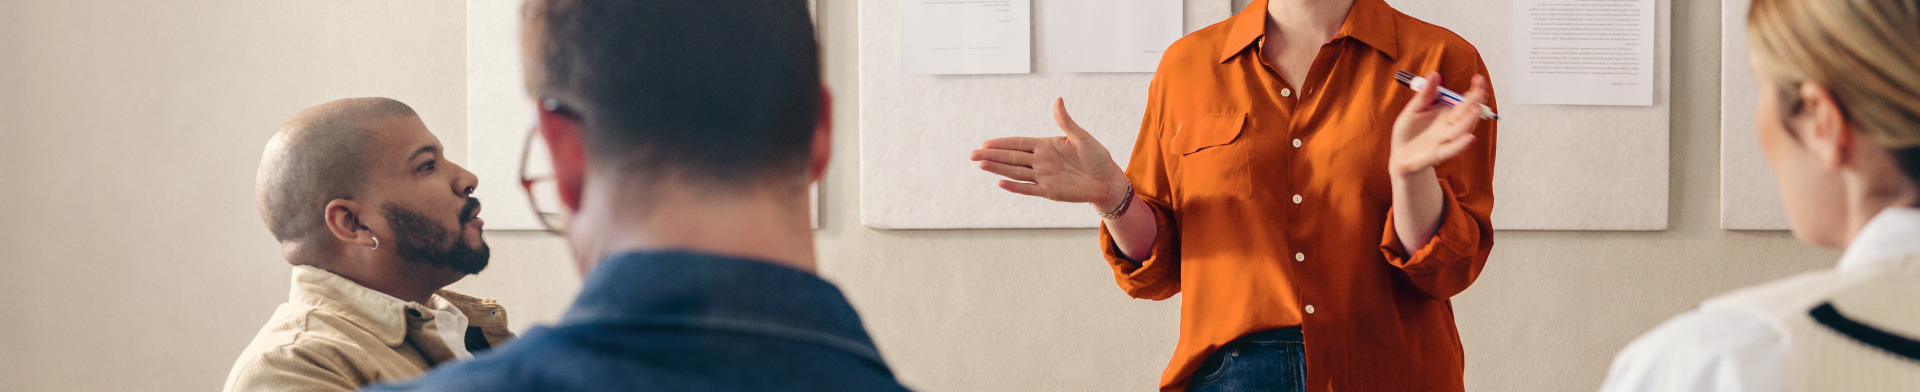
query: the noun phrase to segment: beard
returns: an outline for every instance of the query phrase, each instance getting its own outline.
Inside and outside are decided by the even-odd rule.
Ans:
[[[468,198],[468,202],[460,215],[454,219],[461,229],[455,232],[445,229],[444,221],[431,218],[423,213],[389,204],[383,207],[383,215],[394,231],[395,240],[393,244],[398,255],[410,262],[433,266],[443,266],[464,274],[477,274],[489,264],[490,250],[483,238],[478,245],[466,245],[463,240],[473,216],[473,211],[480,206],[477,198]]]

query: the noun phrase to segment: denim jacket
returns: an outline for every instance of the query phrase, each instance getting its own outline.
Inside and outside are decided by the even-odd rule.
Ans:
[[[760,261],[696,253],[664,251],[630,253],[607,258],[592,271],[578,297],[557,325],[532,329],[514,342],[467,361],[446,365],[410,382],[372,387],[377,391],[904,391],[871,341],[854,309],[835,286],[811,273]]]

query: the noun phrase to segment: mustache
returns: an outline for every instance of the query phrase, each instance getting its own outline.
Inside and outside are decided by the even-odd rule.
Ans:
[[[474,212],[481,207],[481,201],[476,197],[468,197],[467,202],[463,209],[459,218],[459,222],[463,224],[467,223],[477,217]]]

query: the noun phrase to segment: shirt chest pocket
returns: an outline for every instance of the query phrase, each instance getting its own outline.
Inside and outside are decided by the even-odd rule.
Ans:
[[[1178,160],[1177,169],[1169,174],[1178,203],[1184,208],[1205,208],[1209,206],[1247,200],[1251,194],[1251,178],[1246,125],[1248,116],[1244,113],[1208,114],[1176,124],[1176,131],[1167,144],[1168,154]]]

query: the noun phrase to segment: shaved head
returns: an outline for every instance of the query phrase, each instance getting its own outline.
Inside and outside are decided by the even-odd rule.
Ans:
[[[417,117],[415,111],[404,103],[386,98],[350,98],[329,102],[301,111],[284,124],[266,146],[256,177],[256,194],[259,211],[274,237],[283,244],[302,249],[326,249],[331,247],[315,246],[331,236],[324,220],[328,202],[337,199],[351,199],[366,187],[370,162],[378,144],[373,142],[375,122],[398,117]]]

